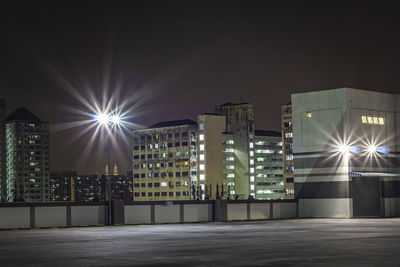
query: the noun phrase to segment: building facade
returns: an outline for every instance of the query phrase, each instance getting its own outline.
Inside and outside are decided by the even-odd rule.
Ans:
[[[133,164],[134,198],[135,201],[161,200],[188,200],[197,197],[196,191],[198,187],[197,178],[197,122],[190,120],[173,121],[161,122],[153,125],[146,129],[135,130],[133,133]]]
[[[6,122],[6,178],[7,198],[8,202],[40,202],[49,200],[49,132],[48,123],[42,121],[25,108],[19,108],[7,117]]]
[[[335,217],[400,216],[399,143],[400,137],[398,127],[400,123],[400,95],[347,88],[295,94],[292,95],[294,171],[295,191],[296,197],[299,201],[299,217]]]
[[[294,172],[293,163],[293,131],[292,126],[293,128],[292,115],[292,104],[282,105],[281,115],[282,131],[282,140],[283,162],[283,178],[285,195],[284,199],[294,199],[294,175],[293,170]]]
[[[254,175],[250,175],[250,189],[252,196],[256,199],[284,199],[285,196],[284,191],[284,186],[282,170],[282,137],[280,132],[275,131],[255,130],[254,154],[255,156],[254,161],[250,160],[250,167],[255,169]]]
[[[235,104],[227,103],[216,107],[215,113],[205,113],[197,116],[197,123],[189,120],[162,122],[156,124],[148,128],[134,131],[133,167],[134,185],[134,200],[218,199],[246,199],[250,198],[269,199],[283,199],[282,158],[282,142],[280,133],[272,131],[254,131],[254,110],[253,105],[246,103]],[[182,184],[189,191],[185,195],[181,192]]]
[[[6,116],[6,103],[5,99],[0,99],[0,202],[5,202],[6,200],[6,128],[5,124]]]
[[[231,184],[229,192],[229,196],[233,195],[237,199],[248,199],[255,192],[249,188],[255,183],[250,181],[250,176],[253,176],[255,172],[254,167],[250,167],[250,161],[254,162],[254,125],[255,121],[253,105],[248,103],[240,103],[236,104],[232,103],[226,103],[215,108],[215,113],[226,116],[226,125],[225,129],[227,140],[231,140],[232,143],[227,145],[226,155],[234,158],[234,161],[226,161],[227,176],[231,175],[233,179],[229,179]]]

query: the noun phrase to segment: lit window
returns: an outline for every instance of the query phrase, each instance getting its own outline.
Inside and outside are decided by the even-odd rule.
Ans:
[[[228,169],[234,169],[234,165],[229,165],[225,167]]]
[[[312,113],[311,112],[307,112],[306,116],[308,117],[306,118],[311,118],[312,117]]]
[[[378,117],[373,117],[373,121],[375,125],[376,123],[376,125],[380,123],[379,122]]]
[[[155,144],[154,146],[156,150],[157,149],[159,148],[159,144]]]
[[[199,167],[200,170],[204,170],[205,169],[205,165],[204,164],[200,164]]]
[[[235,174],[231,173],[232,174],[227,174],[227,178],[234,178],[235,176]]]
[[[199,147],[200,151],[204,151],[204,144],[200,144]]]
[[[235,193],[235,191],[233,190],[229,192],[231,193],[230,194],[234,195]]]
[[[250,155],[251,157],[254,156],[254,151],[250,151]]]
[[[167,187],[167,182],[161,182],[161,186],[165,187],[166,185]]]
[[[251,184],[250,186],[250,190],[255,190],[254,184]]]
[[[250,148],[254,148],[254,143],[250,142],[252,143],[249,144]]]
[[[205,189],[205,185],[204,184],[200,184],[201,188],[201,190],[204,190]]]
[[[254,165],[254,159],[250,159],[250,165]]]
[[[236,184],[233,182],[228,182],[227,185],[230,186],[234,186]]]
[[[200,154],[200,160],[203,161],[205,160],[205,155],[204,154]]]
[[[254,168],[252,168],[254,167],[250,168],[250,173],[254,173]]]
[[[253,197],[255,197],[255,194],[253,193],[249,194]]]
[[[200,179],[201,181],[205,180],[205,174],[200,174]]]
[[[225,152],[234,152],[234,149],[232,148],[229,148],[225,149]]]
[[[204,134],[200,134],[199,137],[199,141],[204,141]]]
[[[250,182],[254,182],[255,178],[254,176],[250,176]]]
[[[367,116],[368,125],[369,124],[373,124],[373,118],[371,116]]]
[[[228,140],[227,139],[226,144],[234,144],[234,140]]]
[[[204,130],[204,123],[200,123],[199,126],[199,130],[202,131]]]
[[[361,116],[361,119],[363,124],[367,124],[367,117],[365,116]]]
[[[384,125],[384,118],[383,117],[379,117],[379,123],[380,125]]]
[[[288,138],[292,138],[293,137],[293,133],[291,132],[289,133],[285,133],[285,137]],[[365,117],[365,116],[364,115],[364,117]]]
[[[293,155],[286,155],[286,160],[288,161],[293,160]]]

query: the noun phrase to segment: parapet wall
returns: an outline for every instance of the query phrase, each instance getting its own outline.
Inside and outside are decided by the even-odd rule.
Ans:
[[[148,224],[171,223],[183,223],[225,221],[260,220],[291,218],[297,218],[297,200],[269,201],[251,201],[217,200],[215,201],[172,201],[142,202],[124,203],[122,209],[113,208],[113,220],[114,224]],[[60,227],[91,226],[105,225],[108,206],[103,203],[94,203],[90,204],[82,203],[24,203],[12,204],[6,203],[0,205],[0,229],[14,229]]]

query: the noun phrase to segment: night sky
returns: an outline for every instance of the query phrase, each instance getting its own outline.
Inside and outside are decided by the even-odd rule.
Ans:
[[[97,138],[90,142],[93,130],[79,137],[87,126],[83,126],[61,130],[63,123],[87,119],[70,108],[88,111],[76,94],[88,99],[91,91],[100,100],[112,95],[129,110],[129,121],[143,127],[162,120],[195,119],[197,114],[213,111],[215,106],[227,102],[249,102],[255,105],[257,129],[280,129],[280,105],[290,102],[290,93],[345,87],[400,93],[400,17],[393,1],[205,1],[109,1],[33,1],[29,6],[23,1],[13,1],[14,6],[3,4],[0,9],[0,98],[6,98],[8,114],[21,105],[27,108],[41,119],[51,124],[51,171],[76,170],[81,173],[102,173],[106,163],[104,155],[104,140]],[[117,139],[120,148],[114,147],[112,163],[117,162],[122,173],[131,168],[131,146],[120,134]]]

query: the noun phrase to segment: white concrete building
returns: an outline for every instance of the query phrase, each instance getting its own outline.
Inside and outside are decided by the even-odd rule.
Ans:
[[[344,217],[348,218],[370,216],[400,216],[400,208],[399,149],[400,105],[400,95],[347,88],[294,94],[291,98],[293,114],[293,139],[295,195],[299,202],[299,217]]]

